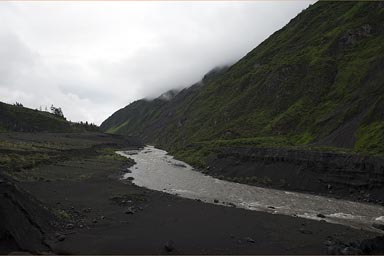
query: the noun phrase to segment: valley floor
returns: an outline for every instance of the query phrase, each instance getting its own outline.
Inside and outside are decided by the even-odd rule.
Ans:
[[[21,191],[27,191],[44,204],[56,216],[55,225],[41,230],[45,238],[43,242],[52,253],[75,254],[160,254],[164,253],[187,254],[322,254],[356,249],[357,244],[347,244],[373,238],[379,234],[354,229],[339,225],[305,219],[245,210],[204,203],[193,200],[179,198],[175,196],[138,187],[131,183],[119,180],[126,167],[130,164],[119,158],[114,158],[109,154],[93,154],[67,157],[57,162],[48,162],[30,170],[27,175],[25,170],[19,171],[15,182]],[[30,250],[17,245],[17,233],[7,230],[15,238],[9,245],[1,247],[5,242],[4,236],[0,244],[2,254],[17,250]],[[117,138],[104,138],[96,148],[128,146],[116,142]],[[10,192],[1,190],[2,196]],[[91,136],[103,136],[100,134]]]

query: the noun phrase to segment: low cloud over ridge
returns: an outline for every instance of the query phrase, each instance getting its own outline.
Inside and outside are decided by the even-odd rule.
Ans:
[[[0,50],[0,100],[8,103],[21,102],[27,107],[36,108],[53,105],[62,107],[64,113],[70,120],[100,123],[116,110],[135,100],[145,97],[155,97],[170,89],[184,87],[196,82],[213,67],[234,62],[239,59],[310,4],[304,1],[272,2],[268,1],[240,2],[183,2],[138,2],[0,2],[0,39],[2,43]]]

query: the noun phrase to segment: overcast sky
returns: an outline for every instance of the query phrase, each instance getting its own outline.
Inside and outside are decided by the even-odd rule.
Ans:
[[[214,67],[234,62],[242,57],[313,2],[305,1],[214,1],[210,2],[196,1],[165,2],[147,1],[79,2],[75,1],[65,2],[8,2],[0,1],[0,101],[11,103],[20,102],[29,108],[36,108],[54,105],[62,108],[67,119],[74,121],[87,121],[99,124],[115,111],[135,100],[145,97],[154,97],[169,89],[188,86],[200,80],[204,74]]]

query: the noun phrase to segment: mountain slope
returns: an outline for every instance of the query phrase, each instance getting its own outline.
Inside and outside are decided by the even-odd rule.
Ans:
[[[27,132],[40,132],[44,131],[55,132],[69,132],[91,130],[95,131],[98,128],[94,125],[91,125],[79,123],[73,123],[68,121],[63,117],[47,112],[43,111],[33,110],[22,106],[12,105],[0,102],[0,131],[2,132],[6,131]]]
[[[272,35],[233,66],[206,76],[201,82],[179,92],[172,99],[139,100],[118,111],[102,123],[101,129],[112,133],[136,135],[148,142],[165,148],[193,162],[193,157],[204,158],[207,148],[232,145],[244,145],[278,147],[297,146],[322,146],[348,148],[358,152],[373,154],[384,154],[384,4],[380,2],[346,2],[318,2],[308,8],[293,19],[283,28]]]

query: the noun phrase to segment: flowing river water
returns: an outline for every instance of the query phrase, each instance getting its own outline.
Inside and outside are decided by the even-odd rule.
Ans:
[[[136,164],[129,168],[129,172],[124,175],[123,179],[134,177],[133,181],[136,185],[192,199],[199,199],[206,202],[238,207],[252,210],[268,212],[272,214],[281,214],[318,220],[323,220],[330,222],[382,233],[383,231],[372,227],[373,223],[384,224],[384,207],[377,205],[334,199],[326,197],[259,187],[221,180],[203,174],[195,170],[187,164],[175,159],[165,151],[147,145],[144,149],[129,151],[117,151],[118,154],[135,160]],[[323,218],[318,217],[318,213],[324,215]]]

